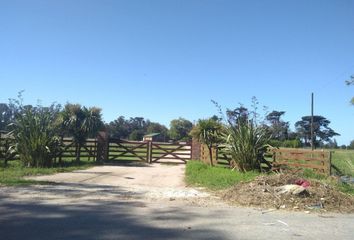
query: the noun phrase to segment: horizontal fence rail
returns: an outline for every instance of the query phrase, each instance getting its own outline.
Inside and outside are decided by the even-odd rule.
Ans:
[[[301,149],[286,149],[281,148],[281,149],[272,149],[273,155],[273,170],[286,170],[309,169],[314,170],[315,172],[328,175],[331,175],[331,162],[332,154],[330,151],[314,150],[316,151]]]
[[[131,141],[122,140],[120,139],[110,138],[108,146],[108,160],[112,161],[116,160],[135,161],[141,161],[150,163],[161,162],[171,162],[178,161],[186,163],[189,160],[191,160],[192,152],[192,144],[178,144],[162,143],[146,141],[145,142]]]
[[[149,160],[150,162],[175,161],[181,161],[185,163],[192,158],[192,145],[190,144],[180,144],[158,143],[153,143],[152,141],[151,146],[151,157]]]

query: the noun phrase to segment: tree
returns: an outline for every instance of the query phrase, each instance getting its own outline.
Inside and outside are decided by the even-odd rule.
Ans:
[[[128,139],[130,133],[130,128],[129,121],[124,118],[126,117],[122,116],[119,116],[116,120],[112,121],[108,124],[106,126],[110,136],[113,137],[121,139]]]
[[[213,158],[212,149],[216,144],[220,142],[220,134],[221,136],[222,127],[221,123],[212,118],[208,119],[203,119],[199,120],[196,126],[191,130],[190,135],[197,139],[200,142],[206,145],[209,151],[210,165],[213,166]]]
[[[287,140],[288,139],[289,127],[289,122],[284,122],[281,118],[285,113],[285,111],[273,111],[268,114],[267,113],[266,119],[269,124],[269,125],[265,127],[271,139],[281,141]]]
[[[193,127],[193,123],[183,118],[179,118],[171,121],[170,125],[170,129],[169,134],[171,139],[173,139],[177,141],[181,140],[185,141],[189,141],[190,139],[190,138],[189,134]]]
[[[353,149],[354,151],[354,140],[352,140],[348,146],[349,149]]]
[[[146,120],[142,117],[133,117],[135,118],[130,118],[129,123],[130,132],[129,136],[129,140],[137,141],[141,141],[146,133],[147,129],[147,127],[150,122],[149,120]]]
[[[101,114],[101,109],[94,107],[89,108],[83,107],[79,104],[66,104],[62,113],[62,125],[65,133],[73,137],[74,145],[75,143],[76,161],[79,162],[80,158],[81,149],[84,145],[87,138],[91,137],[95,137],[100,129],[102,128],[103,124]]]
[[[147,127],[146,134],[156,133],[160,133],[159,134],[155,139],[160,142],[166,142],[168,139],[168,129],[163,125],[159,123],[153,122],[149,122],[149,125]]]
[[[331,138],[335,136],[339,136],[341,134],[336,133],[334,130],[329,127],[330,121],[325,118],[326,117],[316,115],[315,117],[314,115],[314,140],[315,146],[320,146],[318,145],[324,141],[324,142],[328,142]],[[309,145],[311,138],[311,116],[303,116],[301,121],[296,122],[295,124],[296,130],[300,138],[304,140],[305,145]]]
[[[248,120],[249,116],[250,113],[249,113],[248,109],[241,105],[241,106],[236,108],[233,110],[227,109],[226,112],[227,120],[230,125],[235,125],[241,122],[245,122]]]
[[[346,81],[346,83],[349,87],[349,85],[354,85],[354,75],[350,77],[352,78],[351,79]],[[354,96],[351,100],[351,104],[354,105]]]

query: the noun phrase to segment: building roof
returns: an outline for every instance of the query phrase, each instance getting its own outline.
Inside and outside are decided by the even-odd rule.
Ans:
[[[147,134],[143,136],[145,137],[153,137],[161,134],[159,133],[150,133],[152,134]]]

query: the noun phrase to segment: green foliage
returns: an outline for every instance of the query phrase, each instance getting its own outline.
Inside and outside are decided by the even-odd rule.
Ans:
[[[225,143],[223,146],[226,152],[230,155],[240,171],[244,172],[252,170],[261,170],[261,161],[263,157],[263,152],[264,152],[269,140],[266,136],[264,128],[259,127],[254,124],[250,119],[246,121],[239,121],[235,124],[230,125],[226,127],[227,134],[223,136]]]
[[[289,127],[289,122],[284,122],[281,118],[285,113],[285,111],[273,111],[268,114],[267,113],[266,119],[269,124],[264,126],[266,129],[271,139],[281,141],[288,139],[288,133],[290,132]]]
[[[190,141],[190,136],[189,134],[193,127],[193,123],[188,120],[183,118],[177,118],[179,119],[175,119],[170,122],[170,129],[169,134],[171,139],[178,141]]]
[[[342,150],[336,149],[332,154],[332,165],[333,165],[338,169],[340,170],[340,173],[336,173],[334,170],[334,173],[339,174],[343,174],[349,176],[354,177],[354,151],[352,150]]]
[[[157,133],[161,134],[156,138],[158,142],[159,141],[165,141],[169,140],[168,129],[164,125],[154,122],[152,122],[141,117],[138,117],[127,119],[126,120],[124,116],[120,116],[115,120],[106,125],[109,135],[116,138],[133,140],[138,141],[142,140],[144,135],[152,133]]]
[[[291,140],[286,140],[282,141],[278,140],[270,140],[269,143],[272,147],[278,147],[291,148],[300,148],[302,145],[300,139],[295,139]]]
[[[348,149],[350,149],[354,150],[354,140],[352,140],[348,146]]]
[[[341,134],[336,133],[334,130],[329,127],[330,121],[324,117],[322,116],[316,116],[318,115],[314,116],[314,138],[315,146],[319,146],[321,143],[330,141],[331,138],[335,136],[339,136]],[[301,121],[296,122],[295,125],[298,134],[304,141],[305,145],[309,144],[311,140],[311,116],[303,116]]]
[[[7,130],[7,126],[11,123],[12,113],[10,107],[5,103],[0,103],[0,132],[1,130],[3,131]]]
[[[40,175],[44,175],[53,174],[61,172],[69,172],[81,169],[85,169],[94,165],[94,162],[85,162],[78,164],[70,162],[65,163],[66,167],[59,167],[55,166],[51,168],[35,168],[37,167],[29,168],[22,165],[21,161],[15,160],[17,161],[12,161],[7,164],[9,165],[3,166],[0,162],[0,185],[17,185],[42,184],[46,184],[46,182],[39,182],[34,180],[30,180],[24,179],[24,177]]]
[[[50,167],[52,164],[52,160],[56,154],[59,144],[57,119],[60,109],[60,105],[53,105],[49,107],[37,106],[35,107],[18,105],[18,111],[15,117],[14,123],[10,125],[11,132],[8,134],[15,139],[16,144],[10,149],[17,152],[23,164],[30,167]]]
[[[219,122],[214,118],[211,118],[207,119],[200,119],[195,127],[191,130],[190,134],[195,138],[201,143],[207,145],[209,151],[210,163],[211,167],[213,164],[212,158],[213,160],[212,151],[212,147],[219,143],[220,143],[220,137],[223,128],[220,122]]]
[[[67,135],[72,136],[76,146],[76,160],[79,161],[80,159],[80,154],[81,148],[84,144],[87,138],[96,136],[98,132],[103,126],[101,114],[101,109],[95,107],[89,108],[83,107],[79,104],[73,104],[67,103],[62,113],[62,125],[63,133]]]
[[[230,169],[222,167],[211,167],[201,162],[197,161],[188,161],[186,168],[186,182],[192,185],[204,187],[214,190],[220,189],[224,189],[232,186],[242,181],[250,181],[254,179],[254,178],[260,174],[256,172],[251,172],[241,173],[237,171],[231,171]]]

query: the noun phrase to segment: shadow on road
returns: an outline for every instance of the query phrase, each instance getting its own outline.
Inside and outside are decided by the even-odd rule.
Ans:
[[[31,240],[50,239],[74,239],[79,240],[102,239],[217,239],[215,238],[223,239],[223,233],[204,229],[193,229],[185,223],[195,218],[201,218],[197,213],[189,213],[180,208],[176,209],[167,208],[153,209],[147,207],[143,202],[133,201],[106,202],[102,201],[94,205],[87,204],[63,205],[44,204],[33,202],[11,202],[11,199],[3,199],[0,203],[0,231],[1,239],[11,240],[14,239],[27,239]],[[212,218],[217,218],[217,216],[208,216]]]

